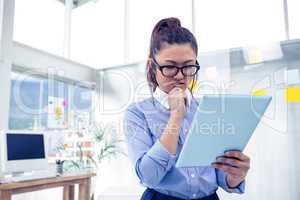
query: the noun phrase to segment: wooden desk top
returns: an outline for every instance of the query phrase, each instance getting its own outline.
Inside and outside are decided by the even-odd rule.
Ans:
[[[73,173],[71,174],[64,174],[60,176],[42,179],[25,181],[19,182],[15,182],[0,184],[0,190],[12,190],[16,189],[32,187],[37,186],[48,185],[55,184],[72,182],[73,183],[78,181],[79,182],[84,179],[87,179],[97,175],[94,173],[83,173],[77,174]]]

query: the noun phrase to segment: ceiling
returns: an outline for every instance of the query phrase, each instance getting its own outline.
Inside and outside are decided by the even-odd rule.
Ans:
[[[74,7],[72,8],[74,9],[85,4],[89,2],[96,2],[99,0],[73,0]],[[64,4],[65,4],[65,0],[57,0],[63,3]]]

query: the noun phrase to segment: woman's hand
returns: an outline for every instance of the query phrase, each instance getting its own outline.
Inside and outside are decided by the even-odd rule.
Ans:
[[[217,158],[216,162],[212,163],[213,168],[214,167],[222,170],[228,174],[226,180],[229,187],[234,188],[238,186],[245,178],[249,169],[250,169],[250,158],[241,152],[239,151],[229,151],[224,154],[224,155]]]
[[[187,97],[185,91],[178,87],[174,87],[168,94],[168,102],[170,109],[172,117],[173,116],[179,117],[181,120],[184,116],[186,111],[186,105]]]
[[[168,94],[168,102],[170,109],[170,117],[168,122],[165,128],[163,133],[161,134],[160,141],[161,143],[172,155],[176,155],[177,149],[178,140],[180,132],[181,124],[183,117],[184,119],[185,111],[185,99],[187,98],[185,93],[181,88],[175,87]]]

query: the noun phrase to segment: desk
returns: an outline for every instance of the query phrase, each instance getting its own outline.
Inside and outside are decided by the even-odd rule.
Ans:
[[[91,173],[85,173],[87,174],[71,175],[64,175],[52,178],[43,179],[19,182],[0,184],[0,200],[12,200],[12,195],[17,194],[52,188],[59,187],[63,187],[63,200],[74,200],[74,186],[79,183],[79,200],[90,200],[90,190],[91,178],[97,174]]]

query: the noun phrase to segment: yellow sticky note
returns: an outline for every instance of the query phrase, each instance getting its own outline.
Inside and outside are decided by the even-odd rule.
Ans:
[[[300,102],[300,88],[287,88],[286,91],[286,98],[287,102]]]
[[[62,110],[61,107],[56,107],[55,110],[55,115],[56,119],[60,119],[63,113],[62,114]]]
[[[268,92],[264,89],[259,89],[261,90],[256,90],[252,91],[252,96],[265,96],[267,93]]]

